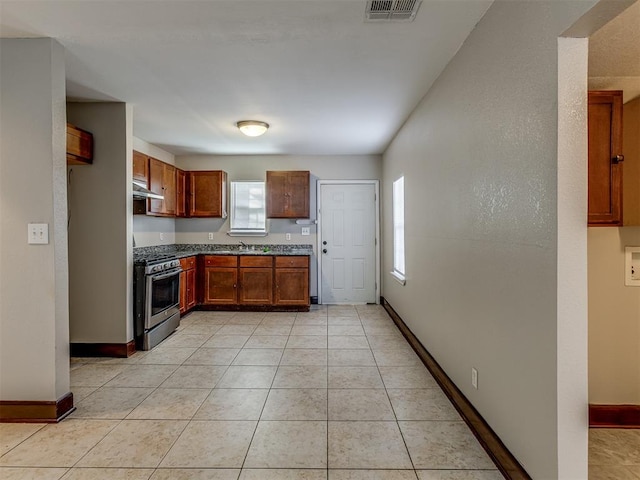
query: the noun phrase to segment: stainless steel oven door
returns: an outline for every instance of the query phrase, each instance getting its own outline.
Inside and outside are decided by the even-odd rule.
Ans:
[[[180,282],[180,275],[181,269],[178,268],[156,274],[147,275],[146,280],[146,287],[145,330],[148,330],[161,323],[179,310]]]

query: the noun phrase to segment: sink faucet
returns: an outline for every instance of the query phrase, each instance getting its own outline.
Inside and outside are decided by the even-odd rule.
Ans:
[[[239,242],[241,246],[240,245],[240,250],[244,249],[248,249],[248,245],[245,242],[241,241]]]

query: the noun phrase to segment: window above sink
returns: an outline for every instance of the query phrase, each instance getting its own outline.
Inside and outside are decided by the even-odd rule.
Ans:
[[[265,182],[261,181],[231,181],[231,189],[230,230],[227,235],[234,236],[267,236],[266,213],[266,203]]]

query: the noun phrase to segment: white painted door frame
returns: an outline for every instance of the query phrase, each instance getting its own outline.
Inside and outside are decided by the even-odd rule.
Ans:
[[[381,286],[380,261],[380,203],[379,180],[318,180],[316,189],[317,205],[317,249],[317,279],[318,303],[322,305],[322,247],[321,243],[322,225],[322,208],[321,189],[322,185],[373,185],[375,192],[375,300],[378,305],[380,301]]]

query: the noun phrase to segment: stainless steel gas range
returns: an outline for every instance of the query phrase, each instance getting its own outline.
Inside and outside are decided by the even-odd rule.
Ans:
[[[158,344],[168,336],[179,326],[180,320],[179,304],[180,290],[180,262],[175,256],[168,254],[149,254],[135,258],[134,265],[134,327],[137,349],[149,350]]]

